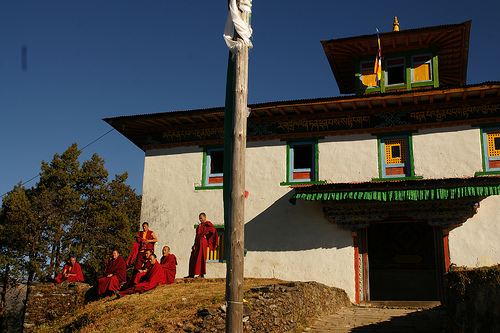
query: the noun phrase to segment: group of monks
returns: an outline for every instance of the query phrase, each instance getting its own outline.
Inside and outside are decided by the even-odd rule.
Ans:
[[[143,229],[136,237],[136,242],[133,244],[131,252],[126,262],[119,256],[118,251],[113,251],[113,256],[109,258],[106,270],[104,276],[99,279],[98,293],[102,297],[114,294],[119,298],[134,293],[143,293],[154,288],[159,285],[173,283],[175,279],[177,260],[174,254],[170,253],[170,247],[167,246],[163,247],[163,255],[159,261],[154,253],[154,245],[157,241],[157,238],[153,231],[149,230],[149,224],[145,221],[142,225]],[[134,269],[129,280],[120,289],[120,285],[126,280],[126,267],[134,264]],[[121,276],[123,271],[125,272],[122,278]],[[115,254],[119,259],[115,258]]]
[[[175,281],[177,260],[174,254],[170,254],[170,246],[163,247],[163,255],[159,261],[154,253],[154,245],[158,240],[153,231],[149,230],[149,224],[145,221],[142,225],[143,229],[137,236],[126,262],[120,255],[118,251],[114,250],[107,260],[104,275],[98,282],[98,293],[100,297],[115,295],[119,298],[134,293],[143,293],[161,284],[171,284]],[[206,213],[199,213],[199,219],[200,223],[197,227],[195,241],[191,253],[189,265],[189,275],[185,278],[193,278],[197,276],[203,278],[206,273],[206,267],[207,249],[215,250],[218,243],[217,231],[211,222],[206,220]],[[56,277],[56,284],[66,281],[84,282],[81,268],[73,255],[64,267],[63,272]],[[127,282],[127,266],[132,266],[134,263],[134,269],[129,280]]]

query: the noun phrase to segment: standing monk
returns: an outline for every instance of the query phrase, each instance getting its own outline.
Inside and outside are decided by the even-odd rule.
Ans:
[[[163,256],[160,261],[161,266],[162,265],[165,275],[165,279],[163,283],[164,284],[170,284],[174,282],[176,274],[176,269],[177,261],[175,255],[170,253],[170,249],[167,245],[163,249]]]
[[[163,269],[159,262],[157,261],[155,253],[149,256],[149,260],[151,264],[145,276],[143,277],[142,282],[132,287],[120,292],[115,289],[114,294],[119,298],[126,295],[134,293],[143,293],[149,290],[153,289],[160,284],[161,284],[164,278]]]
[[[199,219],[200,223],[196,229],[196,235],[190,258],[189,267],[189,274],[188,278],[193,278],[196,274],[203,278],[206,273],[207,246],[211,251],[215,250],[218,244],[218,236],[217,231],[212,223],[206,220],[206,213],[199,213]]]
[[[64,281],[83,282],[84,280],[83,274],[80,266],[76,261],[75,257],[71,256],[70,256],[69,260],[65,265],[63,269],[63,272],[56,277],[56,281],[55,284],[58,284]]]
[[[125,261],[119,254],[117,250],[114,250],[111,255],[107,262],[107,266],[104,273],[104,276],[99,279],[98,284],[98,294],[101,296],[105,296],[106,293],[112,292],[120,289],[120,283],[126,280],[126,265]]]
[[[154,252],[154,246],[157,241],[157,237],[153,231],[149,230],[149,224],[146,222],[142,223],[143,231],[140,231],[138,235],[135,236],[136,240],[132,247],[131,252],[127,260],[127,266],[132,265],[133,259],[142,260],[143,256],[142,255],[146,249],[150,249],[153,254]],[[145,261],[145,260],[139,264],[139,268]],[[138,265],[136,261],[136,268]]]

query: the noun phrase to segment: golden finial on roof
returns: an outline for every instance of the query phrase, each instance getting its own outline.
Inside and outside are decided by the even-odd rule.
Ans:
[[[393,26],[393,31],[399,31],[399,23],[397,17],[398,16],[395,16]]]

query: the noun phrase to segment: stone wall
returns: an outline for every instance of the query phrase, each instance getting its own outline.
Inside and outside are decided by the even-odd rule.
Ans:
[[[458,333],[465,332],[500,332],[500,265],[480,268],[475,269],[455,268],[450,271],[446,276],[447,281],[446,292],[447,322],[448,332]]]
[[[245,294],[244,311],[244,332],[301,332],[303,327],[309,324],[315,317],[333,313],[342,307],[352,305],[345,291],[341,289],[314,282],[291,282],[254,288]],[[197,312],[199,320],[192,323],[184,323],[177,331],[184,332],[225,332],[225,306],[217,310],[202,309]]]
[[[32,332],[38,325],[49,322],[65,314],[73,311],[83,305],[85,301],[85,294],[91,287],[90,285],[78,282],[66,282],[56,285],[53,283],[36,283],[29,286],[24,323],[24,332]]]

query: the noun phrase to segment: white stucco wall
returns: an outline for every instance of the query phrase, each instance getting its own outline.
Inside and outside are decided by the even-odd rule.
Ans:
[[[354,182],[366,182],[379,177],[378,168],[378,157],[377,138],[371,135],[358,135],[327,137],[319,141],[319,172],[320,180],[324,180],[329,183]]]
[[[443,129],[422,130],[412,135],[413,142],[414,162],[414,170],[416,176],[421,176],[432,179],[449,178],[473,177],[476,172],[482,171],[482,160],[480,136],[480,132],[479,128],[471,128],[470,125]]]
[[[500,216],[499,212],[500,202],[500,196],[490,196],[481,201],[476,215],[469,219],[461,226],[457,227],[450,231],[449,238],[450,262],[458,266],[475,267],[488,266],[500,264]]]
[[[246,188],[249,194],[245,207],[245,247],[248,251],[245,260],[245,277],[273,277],[286,280],[312,280],[345,289],[351,298],[354,299],[354,272],[352,239],[349,231],[343,230],[328,222],[324,217],[321,204],[316,202],[299,202],[294,206],[288,201],[293,191],[287,186],[280,186],[286,179],[286,143],[282,141],[248,143],[246,160]],[[147,151],[145,163],[141,221],[148,221],[159,240],[155,251],[159,251],[165,245],[169,245],[178,259],[178,277],[187,276],[190,250],[193,243],[195,232],[193,225],[198,222],[198,212],[206,212],[208,220],[217,225],[223,224],[223,211],[222,190],[194,190],[195,186],[199,186],[201,181],[203,156],[202,149],[197,147],[160,150]],[[207,277],[225,277],[226,265],[222,263],[207,263]]]
[[[294,191],[287,186],[280,186],[286,179],[286,142],[278,140],[248,143],[246,154],[246,189],[249,193],[245,208],[245,247],[248,251],[245,261],[245,277],[272,277],[287,280],[312,280],[345,289],[351,299],[355,297],[354,274],[354,253],[350,231],[343,230],[325,220],[320,202],[308,202],[299,200],[295,206],[288,201]],[[155,250],[159,252],[164,245],[169,245],[179,261],[177,277],[187,276],[190,250],[193,243],[195,231],[193,227],[198,221],[198,214],[203,211],[215,225],[223,225],[223,205],[222,190],[194,190],[201,185],[203,152],[200,146],[147,151],[145,162],[141,221],[148,221],[159,240]],[[482,168],[479,129],[469,127],[458,127],[446,130],[440,129],[426,130],[413,134],[413,146],[415,174],[427,178],[471,177]],[[366,182],[378,177],[378,160],[377,137],[370,135],[355,135],[343,137],[327,137],[318,141],[319,157],[319,178],[331,183],[346,182]],[[496,263],[500,261],[500,248],[495,241],[500,231],[500,222],[496,214],[499,199],[493,197],[483,200],[477,215],[450,233],[450,249],[452,262],[458,265],[472,266]],[[226,265],[222,263],[207,263],[207,277],[225,277]]]

